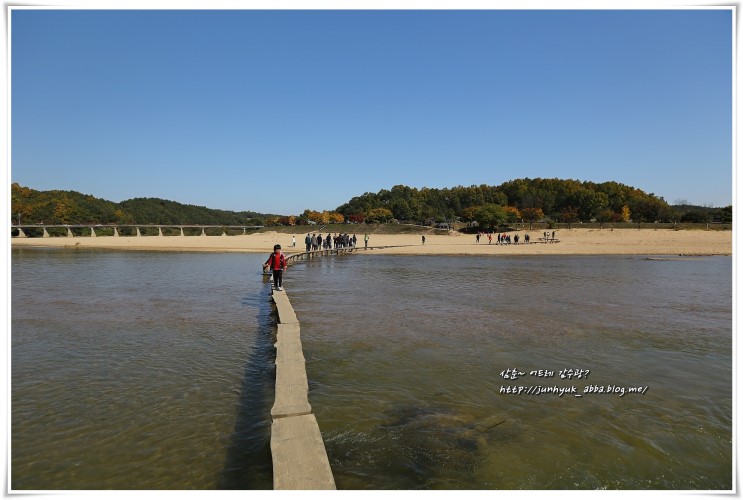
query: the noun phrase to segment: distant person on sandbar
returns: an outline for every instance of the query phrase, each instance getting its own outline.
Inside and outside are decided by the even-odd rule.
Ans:
[[[296,247],[296,239],[294,235],[292,235],[292,247]]]
[[[368,248],[369,235],[367,234],[366,233],[364,237],[365,249]]]
[[[422,245],[425,245],[426,239],[425,235],[422,235]]]
[[[281,245],[277,244],[274,247],[274,251],[263,265],[264,269],[268,268],[272,270],[275,290],[283,291],[283,273],[287,268],[287,263],[285,255],[281,251]]]

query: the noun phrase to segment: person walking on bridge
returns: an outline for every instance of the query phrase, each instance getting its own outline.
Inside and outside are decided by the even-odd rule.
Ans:
[[[277,244],[274,247],[274,252],[270,255],[268,259],[264,264],[264,269],[269,268],[271,269],[273,274],[274,288],[279,291],[283,291],[283,273],[287,268],[287,263],[285,255],[281,251],[281,245]]]

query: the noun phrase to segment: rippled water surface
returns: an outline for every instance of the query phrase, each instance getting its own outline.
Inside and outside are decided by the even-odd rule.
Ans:
[[[12,254],[11,486],[17,490],[76,489],[153,489],[272,488],[269,409],[273,403],[272,323],[269,293],[255,272],[262,260],[256,255],[14,250]]]
[[[292,269],[286,283],[300,322],[311,387],[310,400],[322,431],[339,488],[581,489],[586,488],[675,489],[728,489],[732,487],[732,279],[730,258],[647,260],[640,257],[539,257],[519,258],[358,256],[312,262]],[[536,395],[501,393],[501,387],[575,387],[580,397],[547,393]],[[590,386],[625,388],[625,395],[583,393]],[[559,369],[591,370],[581,378],[560,379]],[[510,367],[527,373],[516,380],[504,380],[500,374]],[[528,376],[531,370],[555,371],[554,377]],[[644,394],[627,392],[637,387],[648,388]]]
[[[310,387],[310,402],[319,423],[339,489],[587,489],[728,489],[732,487],[732,269],[731,258],[648,260],[638,257],[401,257],[364,255],[332,257],[292,266],[284,283],[300,321]],[[263,255],[13,250],[12,255],[11,481],[13,489],[170,489],[271,488],[270,411],[273,402],[272,325],[269,292],[257,271]],[[578,394],[504,394],[503,387],[575,387]],[[625,388],[625,395],[584,393],[585,386]],[[504,380],[500,374],[510,367],[527,373],[516,380]],[[559,369],[586,371],[581,378],[560,379]],[[552,377],[529,376],[529,370],[555,371]],[[644,394],[627,392],[636,387],[647,388]]]

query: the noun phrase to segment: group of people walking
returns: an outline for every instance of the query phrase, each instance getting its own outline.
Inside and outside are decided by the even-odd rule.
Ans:
[[[356,247],[357,243],[357,237],[354,233],[352,236],[346,233],[342,234],[335,234],[333,237],[329,232],[325,238],[321,234],[311,233],[313,234],[307,233],[305,240],[306,251],[311,251],[332,249]],[[368,235],[365,239],[365,242],[368,242]],[[295,244],[293,236],[293,245]]]
[[[305,240],[306,252],[313,251],[357,247],[357,236],[345,233],[332,236],[329,232],[326,237],[319,233],[307,233]],[[286,258],[281,251],[281,246],[277,244],[274,248],[274,252],[264,264],[264,268],[272,271],[275,286],[277,290],[282,291],[283,273],[286,269]],[[519,244],[521,240],[519,233],[514,234],[498,233],[496,237],[496,244],[501,245]],[[481,238],[487,237],[489,244],[493,244],[493,233],[477,232],[476,237],[476,243],[480,243]],[[530,244],[530,235],[526,232],[523,237],[523,244]],[[546,241],[550,240],[550,232],[544,231],[542,240]],[[365,233],[364,240],[365,249],[368,246],[369,236]],[[421,235],[421,244],[425,245],[427,236]],[[292,234],[292,247],[296,247],[296,238]],[[555,231],[551,231],[551,241],[555,241]]]
[[[503,233],[496,234],[496,244],[500,245],[509,244],[519,244],[520,240],[520,237],[518,233],[514,234],[513,237],[509,234]],[[493,233],[478,232],[476,236],[476,243],[480,243],[481,238],[487,237],[488,241],[488,244],[493,244]],[[550,232],[545,230],[541,239],[545,241],[556,241],[556,235],[555,231]],[[530,235],[526,232],[523,237],[523,244],[526,244],[530,243]]]
[[[518,233],[514,234],[513,237],[509,234],[503,233],[498,233],[496,236],[496,244],[501,245],[519,244],[520,240],[520,237]],[[476,236],[476,243],[480,244],[479,243],[481,238],[487,236],[488,244],[493,244],[493,233],[488,233],[478,232]],[[523,244],[526,244],[530,243],[530,237],[527,232],[523,237]]]

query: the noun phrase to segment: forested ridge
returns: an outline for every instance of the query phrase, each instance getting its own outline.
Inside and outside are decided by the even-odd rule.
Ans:
[[[726,222],[732,221],[732,207],[721,208],[686,206],[675,207],[668,204],[663,198],[636,188],[612,181],[600,183],[585,181],[554,179],[525,179],[510,180],[497,186],[486,185],[437,189],[418,189],[400,185],[355,197],[345,204],[337,208],[338,212],[351,219],[371,218],[380,221],[393,218],[402,221],[430,221],[445,222],[459,219],[466,222],[475,221],[489,225],[520,221],[532,222],[542,220],[561,222],[588,222],[593,220],[601,222],[673,222],[677,221],[702,222],[711,218]]]
[[[51,190],[39,191],[15,183],[11,185],[11,216],[14,223],[37,224],[125,224],[262,225],[343,222],[386,222],[395,221],[422,224],[459,221],[491,226],[516,222],[534,222],[542,220],[571,223],[595,221],[604,222],[732,222],[732,207],[702,207],[685,204],[669,205],[663,198],[636,188],[615,182],[596,183],[587,181],[525,178],[508,181],[496,186],[486,185],[446,188],[416,188],[400,185],[374,193],[368,192],[353,198],[333,211],[306,210],[300,215],[279,215],[245,211],[241,212],[213,209],[156,198],[135,198],[117,203],[74,191]]]
[[[16,225],[20,214],[21,223],[32,224],[42,223],[47,224],[153,224],[234,225],[263,225],[268,215],[249,211],[235,212],[185,204],[157,198],[135,198],[118,203],[101,199],[74,191],[51,190],[47,191],[39,191],[14,183],[11,187],[11,218]]]

